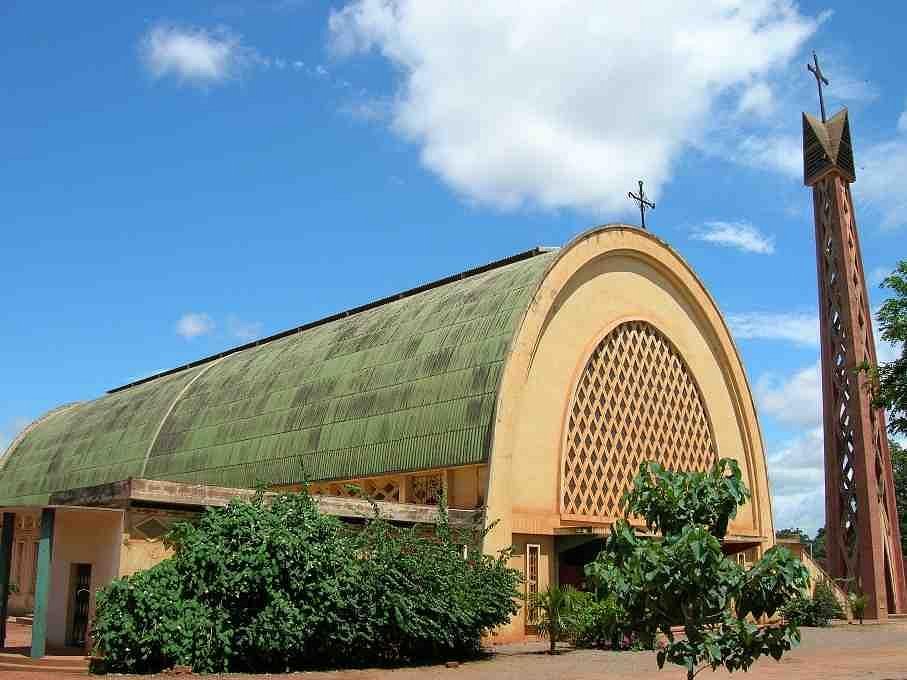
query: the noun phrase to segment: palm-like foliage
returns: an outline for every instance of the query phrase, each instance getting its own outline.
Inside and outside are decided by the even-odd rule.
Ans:
[[[534,611],[537,618],[537,629],[540,636],[548,638],[550,645],[550,653],[555,653],[557,642],[566,639],[575,631],[577,623],[578,604],[576,596],[578,591],[569,586],[563,588],[554,584],[550,584],[545,591],[534,594],[529,601],[529,607]]]
[[[851,610],[853,616],[859,620],[860,624],[863,624],[865,613],[869,600],[866,594],[860,593],[851,593],[849,596],[849,603]]]

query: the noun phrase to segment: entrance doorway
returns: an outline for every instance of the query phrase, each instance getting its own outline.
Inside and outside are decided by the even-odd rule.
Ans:
[[[67,620],[66,646],[85,648],[89,619],[92,565],[84,563],[73,563],[70,572],[69,605]]]
[[[595,559],[604,546],[604,541],[597,537],[575,536],[564,536],[558,538],[557,544],[558,556],[558,581],[561,586],[569,585],[579,590],[586,590],[586,579],[584,569],[586,565]]]

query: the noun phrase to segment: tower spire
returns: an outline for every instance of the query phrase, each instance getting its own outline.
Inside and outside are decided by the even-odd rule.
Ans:
[[[868,596],[867,617],[886,620],[888,613],[907,613],[907,592],[884,410],[873,406],[867,377],[857,367],[877,364],[872,322],[850,184],[856,180],[847,109],[842,110],[826,121],[821,85],[827,84],[814,54],[815,68],[809,67],[819,86],[822,121],[803,113],[804,183],[813,189],[819,302],[824,434],[827,551],[827,568],[833,579],[846,581],[845,587],[863,592]]]

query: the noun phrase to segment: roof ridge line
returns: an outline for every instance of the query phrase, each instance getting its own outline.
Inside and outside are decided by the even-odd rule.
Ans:
[[[303,332],[307,330],[394,302],[430,290],[458,281],[559,249],[550,247],[537,246],[531,249],[473,268],[387,296],[275,334],[175,367],[109,390],[106,394],[113,394],[151,381],[218,360],[235,353]]]
[[[185,394],[195,383],[200,378],[210,369],[221,361],[225,357],[222,357],[211,362],[202,368],[196,375],[192,377],[176,396],[163,416],[146,450],[141,470],[140,477],[144,478],[149,460],[151,456],[153,449],[158,440],[166,422],[181,399]]]

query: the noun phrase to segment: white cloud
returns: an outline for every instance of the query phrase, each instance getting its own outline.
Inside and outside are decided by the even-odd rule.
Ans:
[[[775,100],[773,92],[770,86],[764,82],[758,82],[751,85],[745,89],[740,99],[738,106],[738,112],[742,115],[753,115],[764,118],[770,116],[775,110]]]
[[[740,339],[778,340],[787,341],[804,346],[818,346],[818,316],[814,313],[789,313],[751,312],[727,315],[727,321],[735,338]]]
[[[211,30],[162,24],[157,24],[150,29],[141,40],[141,56],[150,73],[156,78],[173,76],[181,81],[198,85],[207,85],[222,82],[237,74],[255,55],[254,51],[242,45],[241,39],[225,29]]]
[[[907,109],[900,114],[898,119],[897,126],[898,132],[903,133],[907,133]]]
[[[261,322],[252,322],[244,321],[235,316],[228,316],[227,325],[229,333],[236,338],[243,341],[250,341],[261,337],[263,325]]]
[[[795,426],[818,426],[822,420],[822,402],[820,372],[820,362],[802,369],[784,379],[773,373],[767,373],[761,376],[755,386],[756,398],[762,412],[770,415],[783,424]]]
[[[776,528],[800,527],[812,535],[824,524],[824,454],[822,429],[816,426],[783,443],[775,450],[768,453],[767,462],[772,493]]]
[[[721,151],[722,155],[735,162],[758,169],[776,172],[792,178],[801,178],[803,172],[802,143],[799,137],[792,135],[769,134],[767,135],[747,135],[736,140],[736,144]]]
[[[723,246],[734,248],[742,251],[763,254],[774,254],[774,238],[761,233],[759,229],[747,222],[730,222],[714,221],[706,223],[703,227],[695,228],[692,238]]]
[[[331,14],[329,25],[334,49],[343,56],[376,50],[401,73],[399,91],[395,92],[392,125],[397,132],[421,146],[422,163],[467,198],[506,208],[529,204],[551,208],[570,207],[598,213],[630,209],[625,193],[642,176],[655,200],[681,152],[709,133],[712,120],[736,116],[738,106],[726,97],[750,83],[766,81],[793,58],[819,21],[802,15],[790,0],[681,0],[670,3],[589,3],[580,11],[567,11],[558,3],[537,2],[527,9],[525,0],[499,0],[493,3],[434,3],[415,0],[354,0]],[[764,92],[751,94],[746,108],[764,109],[768,102]]]
[[[186,313],[176,322],[176,331],[178,335],[190,340],[196,337],[210,333],[215,327],[215,323],[209,315],[204,313]]]
[[[868,204],[880,214],[883,228],[893,229],[907,225],[907,187],[903,180],[907,173],[907,134],[872,146],[861,152],[856,149],[858,184],[854,191],[857,200]]]

